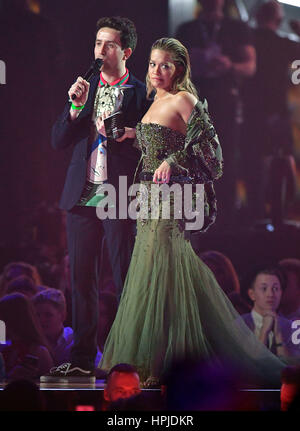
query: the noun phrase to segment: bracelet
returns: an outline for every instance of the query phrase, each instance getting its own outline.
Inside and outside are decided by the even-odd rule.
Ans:
[[[71,109],[78,110],[82,110],[85,106],[86,105],[77,106],[72,103],[71,105]]]

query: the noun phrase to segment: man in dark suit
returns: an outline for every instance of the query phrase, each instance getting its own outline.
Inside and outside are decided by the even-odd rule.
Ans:
[[[132,75],[126,67],[126,62],[135,48],[137,39],[135,26],[129,19],[120,17],[100,18],[96,25],[95,57],[103,60],[100,76],[93,76],[89,82],[79,77],[69,90],[69,97],[76,93],[76,99],[66,105],[64,112],[55,123],[52,133],[52,146],[59,149],[74,145],[73,153],[59,207],[67,211],[67,234],[71,276],[74,343],[71,358],[71,363],[63,364],[50,372],[48,376],[42,376],[40,381],[49,382],[59,378],[66,378],[70,381],[95,381],[94,372],[94,365],[97,349],[98,295],[97,278],[102,239],[105,234],[110,260],[118,293],[120,296],[128,268],[133,247],[135,226],[132,220],[118,218],[114,219],[98,219],[95,208],[100,205],[105,195],[101,190],[101,185],[109,183],[114,186],[118,196],[119,184],[119,177],[126,177],[128,187],[132,184],[140,153],[133,145],[129,129],[125,128],[125,133],[119,142],[105,136],[103,121],[111,112],[111,106],[116,104],[119,92],[117,87],[127,85],[121,108],[127,128],[134,128],[147,109],[146,92],[145,86]]]

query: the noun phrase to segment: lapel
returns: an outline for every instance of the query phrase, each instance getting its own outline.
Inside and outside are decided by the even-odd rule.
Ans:
[[[135,79],[129,71],[129,79],[127,82],[128,85],[132,85],[134,87],[125,90],[124,93],[124,97],[121,110],[124,112],[126,112],[130,103],[131,100],[135,93]]]

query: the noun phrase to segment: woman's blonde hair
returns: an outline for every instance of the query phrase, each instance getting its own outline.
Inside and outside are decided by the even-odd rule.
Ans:
[[[153,43],[151,48],[151,52],[155,49],[161,50],[170,53],[174,62],[176,66],[176,73],[172,86],[171,91],[174,92],[182,91],[186,91],[194,95],[198,98],[197,91],[195,87],[191,81],[191,73],[190,60],[188,52],[184,45],[180,44],[182,43],[176,39],[172,38],[162,38]],[[153,90],[155,90],[151,84],[150,79],[147,72],[146,78],[147,92],[147,97],[149,97]]]

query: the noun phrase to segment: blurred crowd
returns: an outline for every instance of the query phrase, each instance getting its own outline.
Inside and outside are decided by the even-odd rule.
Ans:
[[[32,391],[34,383],[52,367],[69,361],[73,341],[72,320],[72,306],[68,265],[68,256],[60,253],[61,259],[54,262],[50,257],[47,263],[45,250],[35,264],[22,261],[12,261],[4,266],[0,279],[0,318],[6,325],[6,344],[0,344],[0,378],[10,385],[19,385]],[[210,250],[199,253],[199,258],[203,260],[214,274],[219,284],[234,306],[240,316],[261,341],[277,356],[296,360],[300,358],[300,329],[298,336],[297,330],[300,326],[300,259],[290,258],[281,259],[274,267],[250,264],[247,273],[239,274],[230,258],[219,251]],[[151,402],[154,409],[166,408],[169,402],[172,408],[181,409],[216,409],[227,410],[260,408],[256,401],[238,397],[236,392],[238,383],[234,378],[234,372],[229,366],[225,375],[222,371],[207,364],[174,364],[174,368],[166,378],[166,387],[172,387],[172,395],[163,391],[160,405],[155,397]],[[108,261],[105,273],[100,277],[99,288],[98,352],[95,364],[96,368],[100,360],[103,348],[118,307],[118,301],[112,275]],[[296,365],[290,367],[283,377],[284,397],[294,399],[296,392],[295,385],[299,374]],[[133,395],[124,389],[124,394],[113,408],[120,409],[144,409],[150,402],[144,400],[145,395],[141,394],[128,405],[123,399]],[[176,398],[175,393],[179,390],[180,379],[184,379],[187,393],[183,399]],[[205,398],[197,385],[192,379],[197,377],[203,384]],[[187,397],[190,390],[195,396]],[[205,393],[209,386],[209,396]],[[105,255],[105,242],[102,250]]]

